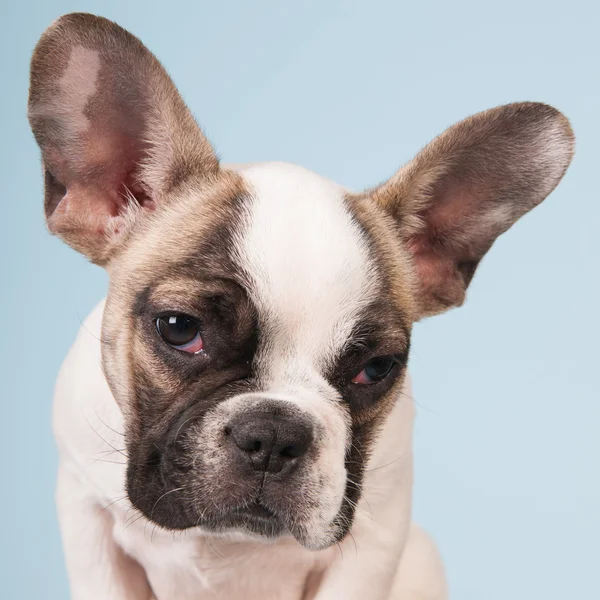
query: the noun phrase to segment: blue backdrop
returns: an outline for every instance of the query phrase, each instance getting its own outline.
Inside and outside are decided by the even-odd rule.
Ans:
[[[417,325],[411,362],[419,413],[416,441],[416,518],[436,536],[445,557],[453,598],[463,600],[600,599],[599,558],[600,521],[598,347],[600,337],[598,160],[600,131],[599,4],[586,1],[525,0],[428,2],[314,0],[301,2],[253,1],[1,1],[0,6],[0,168],[2,188],[0,372],[0,455],[2,459],[0,506],[0,597],[9,600],[66,599],[68,591],[53,501],[56,454],[50,430],[51,394],[56,373],[82,319],[106,291],[106,275],[46,233],[42,217],[42,184],[38,154],[25,118],[29,58],[34,45],[44,28],[60,14],[81,9],[110,17],[140,36],[163,62],[225,161],[240,162],[275,159],[296,162],[357,190],[384,180],[436,133],[470,113],[510,101],[537,100],[554,104],[571,118],[578,140],[576,159],[561,185],[542,206],[526,217],[494,246],[472,283],[467,306]]]

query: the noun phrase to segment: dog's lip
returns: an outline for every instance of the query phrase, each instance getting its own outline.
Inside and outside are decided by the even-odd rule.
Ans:
[[[251,503],[235,508],[233,512],[237,515],[246,516],[250,516],[255,518],[264,519],[268,519],[268,520],[276,518],[276,514],[257,500]]]

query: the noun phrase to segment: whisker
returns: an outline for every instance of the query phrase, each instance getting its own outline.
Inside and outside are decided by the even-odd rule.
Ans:
[[[394,464],[406,456],[406,453],[403,453],[395,459],[388,463],[375,467],[365,470],[365,473],[369,473],[378,470],[382,469]]]
[[[178,429],[174,438],[174,443],[176,443],[178,437],[181,430],[184,425],[191,421],[201,418],[201,416],[195,416],[187,419],[180,425]]]
[[[124,452],[127,450],[125,449],[117,449],[113,450],[105,450],[99,451],[94,455],[102,455],[107,456],[116,452]]]
[[[118,498],[112,501],[108,504],[103,507],[100,512],[104,511],[110,507],[111,506],[119,502],[127,499],[128,497],[126,494],[125,496]]]
[[[124,522],[125,527],[124,528],[125,530],[142,518],[144,517],[144,514],[142,513],[138,514],[140,515],[135,515],[135,512],[134,515],[135,518],[132,518],[129,523],[125,524]]]
[[[369,514],[362,510],[357,503],[353,501],[346,495],[344,495],[344,499],[358,512],[366,517],[372,521],[374,521],[372,514],[371,510],[371,514]]]
[[[432,414],[439,414],[438,412],[434,410],[427,407],[419,402],[412,396],[401,391],[399,395],[404,397],[410,400],[411,401],[420,408]]]
[[[358,555],[358,550],[356,541],[351,531],[348,531],[348,534],[351,538],[353,542],[355,549],[355,553],[357,557]]]
[[[122,436],[124,438],[125,434],[116,430],[109,425],[102,419],[98,413],[96,408],[94,408],[94,411],[97,417],[104,426],[118,435]]]
[[[118,461],[114,460],[110,460],[98,458],[93,461],[92,461],[91,465],[95,464],[97,462],[101,462],[113,464],[117,464],[125,466],[127,465],[127,462]]]
[[[104,438],[91,424],[88,420],[84,414],[84,418],[89,426],[99,438],[111,448],[115,451],[120,453],[121,454],[126,458],[127,458],[126,454],[122,451],[118,449]]]
[[[224,559],[225,557],[219,550],[212,546],[211,541],[211,536],[207,536],[206,539],[207,544],[209,547],[209,549],[221,559]]]
[[[373,511],[367,498],[365,492],[365,488],[363,484],[356,482],[349,476],[347,476],[347,482],[355,488],[360,494],[362,499],[366,504],[371,515],[364,514],[372,519],[373,517]],[[369,485],[369,492],[373,488]],[[346,495],[344,496],[350,501],[351,501]],[[385,490],[386,492],[389,490]]]
[[[153,513],[156,507],[161,500],[168,495],[176,492],[185,489],[185,487],[178,487],[180,488],[175,488],[164,493],[158,498],[150,512],[150,519],[152,519]]]
[[[88,329],[81,317],[78,311],[76,311],[77,317],[80,324],[81,328],[85,331],[91,336],[102,344],[109,346],[110,346],[111,342],[104,340],[96,335]]]
[[[154,539],[158,526],[159,525],[155,524],[152,531],[150,538],[150,542],[153,543]]]

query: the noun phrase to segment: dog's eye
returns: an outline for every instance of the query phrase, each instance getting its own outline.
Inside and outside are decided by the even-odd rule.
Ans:
[[[199,330],[200,328],[198,320],[185,314],[173,314],[157,318],[156,321],[156,327],[163,340],[177,350],[195,354],[199,353],[203,348],[203,341]]]
[[[384,356],[371,359],[365,366],[361,372],[352,379],[352,383],[367,385],[374,384],[386,378],[390,373],[395,365],[399,361],[393,356]]]

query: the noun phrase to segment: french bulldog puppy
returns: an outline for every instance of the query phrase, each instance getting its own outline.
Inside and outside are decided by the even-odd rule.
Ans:
[[[138,39],[111,21],[87,14],[70,14],[53,23],[40,39],[31,62],[29,121],[42,154],[45,183],[45,213],[50,231],[110,273],[108,297],[88,318],[61,370],[55,394],[54,429],[60,452],[57,503],[73,599],[78,600],[366,600],[441,600],[447,597],[444,573],[435,545],[411,520],[413,402],[407,372],[412,323],[461,304],[477,266],[496,238],[555,189],[572,159],[574,140],[568,120],[554,108],[538,103],[514,103],[474,115],[446,130],[387,181],[364,192],[354,193],[300,167],[281,163],[226,167],[220,162],[160,63]]]

